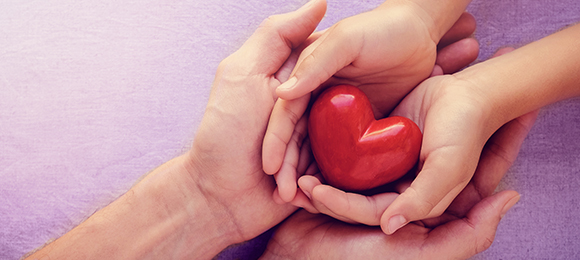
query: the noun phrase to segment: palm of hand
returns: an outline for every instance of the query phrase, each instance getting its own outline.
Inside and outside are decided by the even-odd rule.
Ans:
[[[503,126],[489,139],[480,157],[474,176],[466,187],[441,216],[408,224],[392,235],[385,236],[379,227],[372,227],[360,225],[351,225],[321,214],[313,215],[303,210],[290,218],[280,227],[265,253],[264,258],[278,258],[286,256],[291,258],[328,259],[344,259],[383,258],[388,257],[394,259],[465,259],[486,249],[491,245],[499,221],[506,211],[516,203],[519,197],[515,191],[504,191],[489,197],[515,158],[523,141],[535,120],[538,111],[521,117]],[[422,97],[426,92],[417,89],[417,97]],[[405,185],[401,184],[398,189],[405,189]]]
[[[202,192],[211,211],[224,226],[231,225],[238,233],[238,237],[231,239],[233,243],[241,242],[256,236],[277,224],[297,209],[289,204],[279,205],[273,201],[272,194],[275,188],[274,179],[262,170],[261,147],[270,114],[276,99],[274,89],[281,84],[278,75],[287,70],[285,63],[288,59],[293,49],[307,39],[325,13],[325,2],[315,2],[294,12],[268,17],[239,50],[224,60],[218,68],[206,110],[190,152],[191,165],[199,174],[192,175],[196,188]]]
[[[263,225],[267,227],[274,225],[296,209],[288,205],[278,205],[272,201],[271,195],[275,187],[275,183],[272,177],[267,175],[262,171],[261,162],[261,145],[269,114],[274,104],[272,84],[276,81],[273,77],[254,77],[250,80],[237,74],[241,68],[225,62],[220,65],[204,117],[195,138],[192,154],[193,165],[203,165],[201,172],[212,173],[200,176],[201,186],[210,187],[206,192],[223,208],[216,209],[216,212],[225,211],[234,222],[237,216],[248,216],[246,211],[261,212],[264,216],[254,216],[259,220],[269,220],[273,223],[263,223],[254,221],[238,220],[245,223],[235,223],[240,230],[242,241],[255,236],[266,229],[258,228],[252,225]],[[249,207],[244,205],[254,205]]]
[[[409,94],[393,112],[393,115],[405,116],[418,123],[419,127],[423,129],[424,135],[420,158],[421,166],[420,172],[409,188],[412,189],[430,187],[430,183],[439,183],[441,187],[433,187],[430,191],[430,205],[416,205],[417,207],[428,206],[430,211],[425,212],[427,218],[440,215],[470,181],[476,169],[481,152],[486,142],[496,129],[486,120],[490,117],[487,111],[481,109],[485,101],[474,89],[469,82],[460,80],[450,75],[429,78]],[[445,183],[435,180],[440,177],[435,172],[447,172],[449,176]],[[421,191],[416,190],[406,194],[415,194]],[[455,160],[449,161],[449,157]]]
[[[278,259],[282,258],[299,259],[430,259],[465,259],[486,249],[491,245],[499,219],[494,215],[504,210],[502,202],[492,201],[486,211],[494,212],[482,218],[478,216],[484,209],[481,207],[472,213],[470,217],[463,218],[447,215],[446,221],[429,228],[421,222],[411,223],[392,235],[387,236],[377,227],[348,224],[324,215],[313,215],[303,210],[298,212],[280,226],[264,254],[262,259]],[[509,197],[511,192],[504,192],[502,196]]]

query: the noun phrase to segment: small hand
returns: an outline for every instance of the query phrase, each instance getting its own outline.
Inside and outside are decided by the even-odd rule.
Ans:
[[[373,41],[365,42],[365,45],[353,45],[346,39],[370,37],[358,35],[355,29],[357,25],[364,25],[369,16],[374,17],[377,13],[370,12],[345,20],[312,39],[313,43],[304,49],[292,74],[324,78],[332,76],[324,85],[332,85],[344,83],[357,85],[369,96],[374,107],[375,116],[379,118],[391,111],[411,89],[428,76],[454,72],[477,58],[478,44],[474,39],[467,38],[475,29],[473,16],[465,13],[443,37],[436,57],[436,45],[423,42],[421,36],[429,43],[428,35],[423,35],[424,31],[418,29],[412,33],[420,34],[419,39],[403,44],[392,42],[388,44],[372,37]],[[317,87],[312,83],[320,80],[306,81],[287,93],[278,88],[277,93],[284,98],[292,98],[288,93],[301,93],[299,98],[292,100],[278,99],[271,115],[263,146],[263,166],[266,173],[275,175],[278,187],[275,195],[280,202],[291,202],[297,194],[296,179],[302,174],[311,160],[308,150],[309,146],[307,140],[303,148],[303,141],[306,135],[306,119],[303,115],[310,99],[308,92]],[[391,39],[398,33],[403,33],[402,28],[395,28],[399,23],[389,20],[384,27],[393,29],[380,32]],[[400,48],[420,49],[403,62],[399,59],[392,59]],[[337,52],[355,59],[343,67],[328,63],[339,62]],[[339,69],[333,76],[316,70],[326,68]],[[415,15],[410,24],[418,23]],[[373,31],[367,32],[360,29],[361,33],[378,33]],[[423,50],[422,45],[433,46]],[[313,61],[313,56],[323,58]],[[363,44],[363,42],[355,41],[356,44]],[[364,52],[359,52],[360,47]],[[351,29],[340,29],[344,27]]]
[[[314,212],[317,210],[346,221],[376,225],[380,223],[386,233],[391,234],[398,228],[411,221],[440,217],[444,218],[451,213],[460,217],[477,201],[491,193],[516,157],[520,146],[535,120],[537,112],[530,113],[516,119],[500,128],[490,139],[485,131],[495,131],[486,128],[485,123],[473,124],[483,118],[477,115],[478,109],[469,109],[476,104],[471,97],[468,86],[447,84],[448,76],[430,78],[410,94],[393,113],[397,115],[407,116],[415,120],[425,130],[423,148],[422,146],[420,171],[415,180],[400,183],[396,189],[401,195],[394,193],[385,193],[367,197],[361,195],[342,192],[329,186],[321,185],[319,180],[311,176],[304,176],[298,181],[305,194],[311,194],[313,205],[307,208]],[[389,222],[393,216],[402,216],[404,220],[397,223]],[[498,54],[509,52],[509,49],[503,49]],[[481,140],[472,140],[478,136]],[[445,211],[452,201],[451,207]],[[432,82],[439,83],[432,86]],[[450,143],[457,145],[444,145]]]

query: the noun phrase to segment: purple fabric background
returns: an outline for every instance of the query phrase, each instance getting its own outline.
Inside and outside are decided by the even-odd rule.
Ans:
[[[304,0],[269,0],[167,1],[156,0],[126,1],[84,1],[62,0],[33,1],[5,0],[0,8],[0,259],[18,259],[26,253],[61,235],[129,189],[143,174],[188,149],[204,110],[215,69],[220,60],[237,49],[263,19],[272,14],[293,10],[303,4]],[[579,187],[580,183],[580,99],[573,99],[549,106],[541,111],[538,121],[523,146],[519,158],[498,189],[516,189],[522,194],[521,200],[501,222],[495,241],[491,248],[473,259],[580,259]],[[547,35],[560,28],[580,21],[580,2],[573,0],[552,1],[544,0],[476,0],[468,7],[478,20],[477,38],[481,44],[480,60],[485,60],[500,46],[519,46]],[[345,17],[373,8],[382,1],[329,0],[328,14],[319,28],[325,28]],[[266,234],[253,241],[221,253],[220,259],[251,259],[270,234]]]

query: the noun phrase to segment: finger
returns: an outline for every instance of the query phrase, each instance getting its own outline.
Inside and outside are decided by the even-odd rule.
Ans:
[[[437,76],[444,75],[443,69],[442,69],[440,65],[436,64],[435,64],[432,72],[430,76],[428,77],[433,77]]]
[[[456,256],[448,258],[459,259],[466,259],[485,250],[490,247],[494,239],[499,222],[509,209],[513,207],[518,201],[520,197],[518,193],[514,191],[504,191],[487,198],[486,198],[474,206],[469,212],[465,218],[450,222],[431,231],[424,245],[423,249],[431,255],[449,255],[450,251]]]
[[[355,193],[344,192],[333,187],[325,185],[321,185],[314,188],[312,192],[312,199],[317,201],[325,206],[329,210],[335,214],[348,219],[354,222],[368,225],[377,226],[380,224],[380,219],[382,214],[391,203],[395,200],[398,195],[397,193],[383,193],[371,196],[370,197]]]
[[[539,111],[536,110],[511,121],[498,130],[490,139],[486,144],[482,153],[482,158],[473,180],[476,188],[482,196],[489,196],[495,189],[503,176],[511,166],[516,159],[520,150],[521,146],[535,122]],[[504,174],[491,174],[499,172]]]
[[[391,234],[399,228],[405,225],[410,221],[427,219],[440,216],[444,211],[468,184],[470,179],[465,179],[473,176],[465,174],[475,172],[481,150],[477,151],[479,147],[483,148],[484,142],[480,146],[475,143],[479,141],[476,133],[478,129],[464,123],[464,129],[454,129],[456,133],[466,133],[461,135],[449,136],[449,131],[445,129],[437,129],[437,125],[428,125],[433,129],[426,129],[425,133],[422,153],[427,155],[422,170],[412,184],[385,212],[381,218],[381,226],[386,234]],[[428,136],[431,132],[448,133],[448,138],[440,136],[437,140]],[[442,126],[453,125],[461,125],[461,122],[452,122],[445,123],[440,121],[438,125]],[[437,149],[432,152],[425,150],[425,147],[440,147],[444,149]],[[454,141],[446,144],[445,139]],[[455,158],[451,162],[447,158]],[[456,137],[461,136],[461,141]],[[506,53],[503,49],[500,53]],[[471,146],[464,145],[471,144]]]
[[[278,99],[275,104],[270,116],[267,129],[263,140],[262,151],[262,159],[263,169],[266,173],[271,175],[277,173],[282,165],[288,145],[295,131],[296,125],[304,113],[308,105],[310,99],[310,95],[306,95],[296,100],[289,100]]]
[[[449,207],[449,212],[458,217],[463,217],[475,204],[493,193],[500,181],[516,159],[522,144],[534,124],[537,117],[538,111],[533,111],[507,123],[495,132],[483,148],[477,168],[471,181]],[[492,57],[497,57],[514,50],[513,48],[502,48]]]
[[[307,116],[303,116],[296,125],[290,141],[287,146],[281,168],[275,175],[276,182],[278,187],[278,192],[281,199],[286,202],[289,202],[293,200],[297,189],[297,171],[300,158],[302,144],[307,133]]]
[[[295,197],[290,203],[294,206],[303,208],[309,212],[313,214],[317,214],[321,212],[317,210],[311,202],[309,198],[299,189]]]
[[[476,26],[476,21],[474,17],[470,13],[464,12],[459,18],[453,26],[443,35],[438,44],[438,49],[441,49],[453,43],[470,36],[475,32]]]
[[[286,61],[281,67],[276,74],[275,78],[281,82],[284,82],[288,80],[293,69],[296,66],[299,56],[303,51],[307,47],[316,41],[327,29],[320,31],[312,33],[299,47],[294,49]]]
[[[302,145],[300,153],[298,165],[296,170],[298,175],[300,176],[306,173],[307,170],[314,161],[315,164],[315,161],[312,153],[311,148],[310,142],[308,137],[306,137]]]
[[[498,57],[500,56],[508,53],[515,50],[515,48],[511,47],[505,47],[500,49],[491,57],[493,58]]]
[[[326,11],[326,0],[312,0],[298,10],[288,13],[271,16],[261,23],[259,27],[255,32],[244,44],[236,54],[239,55],[252,55],[252,57],[241,57],[241,59],[259,61],[255,64],[248,64],[249,69],[255,69],[261,73],[267,72],[270,76],[277,72],[287,59],[293,49],[297,47],[309,37],[323,17]]]
[[[482,147],[469,141],[467,146],[452,146],[430,152],[424,162],[424,166],[410,186],[388,207],[381,217],[381,227],[386,234],[391,234],[400,228],[412,221],[427,219],[441,215],[447,207],[468,183],[470,175],[466,176],[466,173],[473,173],[477,164],[478,155],[477,146]],[[453,161],[448,159],[453,157]]]
[[[517,157],[521,146],[533,125],[537,116],[538,111],[534,111],[511,121],[502,127],[492,136],[484,147],[477,169],[471,181],[457,197],[449,207],[447,212],[456,217],[464,217],[471,208],[483,199],[491,195],[507,171],[511,166]],[[422,221],[429,227],[438,226],[449,221],[449,216],[443,216]]]
[[[479,44],[475,39],[471,38],[466,38],[453,43],[438,51],[436,61],[436,65],[440,66],[444,74],[451,74],[456,72],[465,67],[477,59],[479,52]]]
[[[283,99],[290,100],[298,98],[312,91],[326,81],[333,75],[340,70],[351,63],[357,56],[361,44],[360,37],[344,37],[345,33],[333,26],[314,43],[305,49],[301,55],[297,64],[293,71],[290,79],[276,89],[277,95]]]
[[[315,207],[317,211],[323,214],[327,215],[344,222],[351,223],[355,223],[355,222],[338,214],[336,214],[325,206],[325,205],[321,203],[317,200],[313,198],[312,194],[314,189],[321,186],[326,186],[321,183],[320,179],[314,176],[306,175],[299,178],[298,182],[300,188],[303,192],[310,200],[311,204]]]
[[[452,204],[449,209],[455,216],[463,216],[471,207],[484,198],[492,194],[507,171],[516,159],[522,145],[533,125],[537,117],[538,111],[534,111],[513,120],[500,128],[488,141],[484,147],[479,164],[470,184],[466,187]]]

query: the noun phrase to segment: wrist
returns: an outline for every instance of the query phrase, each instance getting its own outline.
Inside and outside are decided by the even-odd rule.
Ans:
[[[136,193],[141,189],[163,210],[159,213],[164,214],[162,221],[166,222],[165,226],[161,227],[168,236],[163,235],[159,237],[158,245],[169,244],[176,245],[166,248],[174,255],[193,256],[197,259],[211,259],[228,246],[238,242],[235,237],[237,231],[225,209],[212,202],[204,192],[202,183],[199,178],[200,174],[197,167],[193,165],[189,152],[168,162],[155,170],[134,187]]]
[[[199,259],[210,259],[230,244],[231,230],[217,218],[201,192],[195,186],[195,176],[191,171],[186,155],[176,158],[164,164],[150,173],[126,193],[110,204],[97,212],[78,226],[41,250],[32,255],[29,259],[42,259],[46,257],[53,259],[140,259],[149,257],[156,258],[185,258],[194,256]]]
[[[391,1],[387,1],[378,8],[391,8],[395,6],[406,6],[411,12],[414,15],[420,19],[428,30],[431,37],[434,42],[437,44],[442,37],[453,25],[459,18],[464,11],[471,0],[395,0]]]

